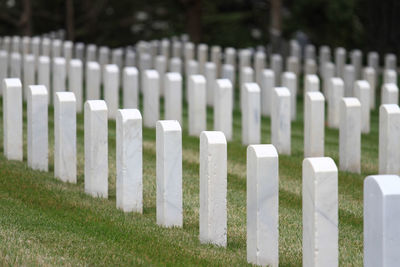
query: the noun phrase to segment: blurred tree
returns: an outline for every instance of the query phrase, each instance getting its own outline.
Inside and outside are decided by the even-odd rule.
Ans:
[[[300,30],[307,34],[310,40],[317,45],[327,44],[332,47],[341,46],[348,48],[375,49],[380,52],[397,51],[400,45],[400,33],[397,28],[400,10],[400,0],[337,0],[333,1],[319,0],[215,0],[211,1],[195,0],[114,0],[2,0],[0,4],[0,35],[37,35],[62,28],[66,29],[67,37],[72,40],[108,45],[114,47],[131,44],[141,40],[159,39],[188,32],[193,41],[226,46],[244,47],[271,43],[280,48],[284,46],[273,36],[278,36],[278,40],[291,38]]]

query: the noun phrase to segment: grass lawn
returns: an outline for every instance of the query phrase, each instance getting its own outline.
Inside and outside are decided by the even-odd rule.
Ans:
[[[221,248],[210,245],[201,245],[198,238],[199,232],[199,138],[188,137],[187,108],[184,108],[183,143],[183,194],[184,224],[182,229],[164,229],[156,225],[156,170],[155,129],[143,128],[143,191],[144,205],[143,214],[125,214],[116,208],[115,196],[116,182],[116,129],[114,120],[109,122],[109,200],[92,198],[84,193],[84,135],[83,114],[79,114],[77,122],[78,184],[66,184],[53,178],[53,109],[49,110],[49,154],[50,172],[31,171],[26,164],[26,105],[24,111],[24,162],[7,161],[3,155],[2,114],[0,118],[0,215],[0,265],[65,265],[69,266],[90,265],[181,265],[219,266],[223,265],[246,266],[246,147],[241,145],[240,113],[236,109],[234,113],[234,140],[228,144],[228,248]],[[303,114],[302,97],[298,97],[298,117],[292,124],[292,156],[279,156],[279,260],[281,266],[302,266],[302,199],[301,192],[303,149]],[[362,175],[339,172],[339,249],[340,265],[362,266],[363,230],[363,181],[366,175],[378,173],[378,110],[371,113],[371,133],[362,137]],[[338,131],[326,128],[325,137],[325,153],[338,164]],[[262,143],[270,143],[270,118],[262,118]],[[212,111],[208,109],[208,129],[212,129]]]

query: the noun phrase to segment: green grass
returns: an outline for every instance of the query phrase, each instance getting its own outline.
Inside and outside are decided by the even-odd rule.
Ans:
[[[177,265],[181,266],[194,265],[210,266],[233,265],[246,265],[246,147],[241,146],[240,115],[236,109],[234,115],[234,140],[228,144],[228,247],[224,248],[200,244],[198,239],[199,207],[199,139],[187,135],[187,110],[185,106],[184,111],[183,142],[183,194],[184,228],[167,229],[156,226],[155,130],[143,128],[143,188],[144,205],[143,214],[126,214],[116,209],[115,196],[115,121],[109,121],[109,200],[92,198],[84,193],[84,135],[83,114],[79,114],[77,128],[78,184],[63,183],[53,178],[53,110],[49,112],[49,152],[50,172],[31,171],[26,165],[26,109],[24,113],[24,162],[8,161],[0,154],[0,265],[65,265],[69,266],[90,265]],[[292,125],[292,156],[280,155],[279,160],[279,260],[281,266],[301,266],[302,256],[302,233],[301,180],[303,153],[303,130],[301,97],[299,100],[297,120]],[[362,233],[363,225],[362,186],[365,176],[378,172],[378,114],[376,109],[371,115],[371,133],[362,137],[362,175],[339,172],[339,249],[340,265],[362,266]],[[338,131],[326,128],[325,146],[326,156],[332,157],[338,164]],[[270,143],[270,120],[262,117],[262,143]],[[208,129],[212,129],[212,111],[208,110]],[[0,138],[2,139],[2,127],[0,127]],[[1,139],[1,153],[3,144]]]

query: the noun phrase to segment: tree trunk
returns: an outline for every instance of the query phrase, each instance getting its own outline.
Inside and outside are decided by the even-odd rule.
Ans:
[[[192,41],[196,43],[200,42],[202,37],[202,0],[182,0],[185,6],[186,12],[186,28],[189,35]]]
[[[21,18],[19,24],[21,28],[22,34],[27,36],[31,36],[32,34],[32,9],[31,0],[23,0],[23,13],[21,14]]]
[[[281,0],[271,0],[271,20],[270,33],[271,37],[272,51],[275,52],[279,52],[280,45],[281,41],[282,23],[281,8]]]
[[[73,0],[66,0],[66,17],[67,39],[73,41],[74,41],[75,36],[74,23],[74,9]]]

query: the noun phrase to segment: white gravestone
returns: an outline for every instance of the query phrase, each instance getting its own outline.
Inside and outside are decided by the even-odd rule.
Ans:
[[[223,132],[227,140],[230,141],[232,140],[232,94],[233,90],[232,83],[227,79],[218,79],[215,81],[214,92],[214,130]]]
[[[4,153],[5,157],[9,160],[16,160],[23,161],[23,119],[22,96],[22,85],[20,80],[16,78],[7,78],[2,81],[3,93],[3,141]]]
[[[290,92],[291,96],[291,119],[293,122],[296,118],[296,111],[297,83],[297,78],[295,73],[291,72],[284,72],[282,75],[282,86],[287,88]]]
[[[10,78],[22,78],[22,64],[21,55],[18,53],[14,53],[16,52],[12,53],[11,52],[10,67]]]
[[[100,98],[101,73],[101,69],[99,64],[96,62],[87,62],[86,71],[86,99],[89,100],[99,100]]]
[[[371,90],[370,86],[368,82],[364,80],[360,80],[355,82],[354,91],[354,96],[358,98],[361,104],[361,132],[364,133],[369,133],[370,131],[370,90]]]
[[[96,56],[97,50],[97,46],[93,44],[88,44],[86,48],[86,62],[90,62],[92,61],[97,62],[97,54]]]
[[[47,89],[42,85],[30,85],[28,89],[27,102],[27,120],[28,124],[27,131],[27,144],[28,166],[35,170],[48,171],[48,102]]]
[[[278,155],[277,151],[273,145],[250,145],[247,149],[247,261],[250,263],[265,266],[273,266],[277,267],[279,264],[279,215],[278,211],[279,207],[279,168]]]
[[[125,109],[130,108],[139,108],[139,82],[138,71],[136,67],[125,67],[123,73],[123,106]]]
[[[117,113],[116,126],[117,130],[116,137],[116,152],[117,156],[116,168],[117,172],[116,183],[116,203],[117,207],[125,212],[135,212],[142,213],[143,207],[143,165],[142,130],[142,117],[139,110],[135,109],[120,109]]]
[[[55,58],[63,56],[61,54],[61,50],[62,52],[61,47],[62,43],[61,40],[57,39],[55,39],[52,41],[51,48],[51,54],[52,58]]]
[[[183,125],[182,114],[182,75],[179,73],[173,72],[175,73],[167,73],[164,80],[165,86],[165,92],[164,103],[165,107],[164,110],[164,114],[165,120],[177,120],[181,126]]]
[[[157,182],[156,197],[156,210],[157,224],[166,227],[170,227],[175,226],[182,227],[183,223],[182,198],[182,131],[179,122],[175,120],[165,120],[163,121],[158,121],[156,128],[156,178]]]
[[[390,83],[388,84],[384,84],[383,83],[382,88],[381,105],[386,104],[398,104],[399,93],[399,89],[396,84]]]
[[[271,57],[271,68],[274,72],[275,76],[275,84],[276,86],[280,86],[281,84],[281,75],[283,68],[282,56],[278,54],[273,54]]]
[[[252,54],[251,50],[247,49],[241,49],[239,53],[239,70],[240,70],[244,67],[250,67],[251,65],[251,58]]]
[[[261,121],[260,98],[260,87],[255,83],[245,83],[243,86],[244,90],[243,95],[242,110],[241,114],[242,138],[242,145],[259,144],[261,141]]]
[[[50,99],[51,103],[54,103],[54,97],[56,92],[61,92],[66,91],[66,63],[65,59],[60,57],[55,57],[57,58],[53,58],[53,66],[52,71],[53,69],[52,84],[52,93]]]
[[[84,118],[85,165],[84,180],[86,193],[94,197],[108,198],[108,124],[107,117],[108,112],[106,102],[102,100],[90,100],[85,103]]]
[[[76,112],[81,113],[83,109],[83,68],[82,61],[78,59],[71,59],[69,63],[69,68],[68,83],[69,91],[74,93],[76,101]]]
[[[353,65],[346,65],[344,68],[343,79],[345,86],[345,97],[353,97],[354,95],[353,89],[356,78],[355,69]]]
[[[273,70],[269,69],[264,69],[262,73],[260,88],[261,86],[261,109],[262,115],[267,116],[271,115],[271,104],[272,106],[271,99],[272,93],[274,89],[275,85],[275,75]]]
[[[244,88],[244,84],[247,83],[253,83],[254,81],[254,72],[252,68],[250,67],[243,67],[240,71],[239,77],[239,81],[240,99],[241,108],[242,108]]]
[[[5,78],[8,78],[8,52],[4,51],[5,50],[0,50],[0,79],[1,83]],[[0,85],[0,95],[2,95],[2,89]]]
[[[197,61],[193,60],[189,60],[186,67],[186,91],[185,98],[187,103],[188,101],[189,94],[188,89],[189,88],[188,86],[191,74],[192,75],[200,74],[199,73],[199,65]]]
[[[206,109],[206,81],[203,75],[193,75],[189,77],[188,90],[188,111],[189,131],[189,135],[194,136],[200,136],[201,132],[206,130],[206,118],[207,114]]]
[[[314,158],[307,158],[303,160],[302,181],[302,188],[303,238],[303,266],[338,266],[339,262],[338,233],[338,171],[337,167],[332,159],[327,157],[318,157]]]
[[[236,52],[235,48],[230,47],[226,47],[224,51],[225,57],[225,62],[223,63],[234,66],[235,70],[236,68]]]
[[[383,80],[383,84],[389,83],[393,83],[397,85],[397,72],[395,70],[387,69],[384,71]]]
[[[321,77],[324,77],[324,67],[326,63],[331,61],[331,51],[329,47],[325,45],[321,46],[320,45],[319,52],[319,75],[320,73]]]
[[[119,107],[119,76],[120,78],[119,70],[118,66],[115,64],[109,64],[105,66],[104,71],[104,98],[107,104],[108,108],[108,118],[111,119],[116,119],[117,111]]]
[[[290,93],[288,89],[284,87],[278,87],[273,90],[272,94],[271,117],[271,143],[274,145],[279,154],[291,155],[291,124],[290,97],[291,99]]]
[[[318,92],[307,92],[305,98],[305,103],[304,126],[304,157],[324,157],[324,140],[325,132],[324,134],[325,118],[325,99],[322,93]]]
[[[305,61],[305,65],[304,69],[305,75],[317,74],[317,65],[314,59],[308,59]]]
[[[400,221],[400,177],[396,175],[376,175],[368,176],[364,181],[364,214],[363,218],[364,236],[364,254],[364,267],[372,267],[381,266],[383,267],[398,266],[400,259],[400,231],[399,227]]]
[[[363,70],[363,80],[369,81],[368,82],[369,84],[371,89],[370,92],[370,109],[375,109],[376,97],[376,87],[377,89],[376,82],[376,73],[374,68],[370,67],[365,67]]]
[[[146,70],[143,76],[143,118],[144,126],[154,128],[156,127],[156,123],[159,119],[159,93],[160,81],[158,73],[156,70]]]
[[[398,105],[394,104],[386,104],[380,106],[379,113],[379,174],[400,174],[400,126],[400,109]]]
[[[222,71],[221,78],[224,79],[229,79],[233,87],[232,94],[232,109],[234,109],[235,105],[235,90],[236,80],[235,73],[235,69],[233,65],[225,64],[223,65],[222,66]]]
[[[322,80],[323,84],[322,89],[324,95],[327,99],[327,102],[329,102],[329,93],[330,95],[329,88],[329,82],[331,78],[335,77],[335,65],[331,62],[327,62],[326,64],[325,62],[324,72],[324,76]]]
[[[77,158],[76,137],[77,139],[76,120],[77,102],[73,92],[57,92],[55,96],[54,109],[54,134],[55,138],[54,155],[54,176],[65,182],[76,183],[77,181]]]
[[[205,44],[199,44],[197,47],[197,59],[199,66],[199,73],[203,75],[205,74],[205,65],[208,60],[208,46]]]
[[[355,75],[355,79],[360,79],[361,77],[362,59],[362,52],[359,50],[357,49],[352,51],[350,56],[351,58],[351,65],[355,66],[354,67]]]
[[[219,46],[212,46],[211,49],[211,63],[212,61],[215,65],[216,69],[216,78],[219,78],[221,75],[221,47]]]
[[[330,79],[329,83],[330,83],[329,87],[330,87],[328,96],[330,99],[328,102],[328,126],[332,128],[339,128],[340,114],[340,106],[341,101],[344,96],[344,83],[342,79],[338,77],[335,77]]]
[[[155,59],[155,69],[158,73],[161,81],[164,81],[165,79],[165,74],[167,71],[167,62],[165,57],[163,56],[157,56]],[[160,96],[164,96],[165,87],[164,82],[161,82],[160,85]]]
[[[256,83],[260,84],[261,83],[261,79],[262,71],[265,69],[266,65],[266,57],[265,52],[261,51],[255,52],[254,61],[255,79]]]
[[[372,51],[368,53],[367,63],[368,67],[372,67],[375,71],[376,75],[376,81],[377,79],[377,75],[380,71],[379,64],[379,54],[377,52],[373,51]]]
[[[305,76],[305,85],[304,90],[305,88],[304,94],[308,92],[316,92],[320,91],[320,81],[317,75],[313,74],[311,74]]]
[[[214,89],[216,77],[216,67],[214,63],[212,62],[207,62],[205,65],[205,72],[204,70],[206,80],[207,94],[207,106],[214,106]]]
[[[219,246],[226,247],[227,243],[227,145],[225,137],[222,132],[214,131],[203,131],[200,136],[200,208],[199,231],[201,243],[210,243]]]
[[[344,70],[346,62],[346,51],[343,47],[339,47],[335,49],[335,57],[336,73],[336,77],[344,78]]]
[[[386,54],[384,60],[384,67],[385,69],[396,70],[397,68],[397,58],[395,54],[389,53],[390,54]]]
[[[23,76],[24,96],[24,100],[27,100],[27,97],[29,93],[28,91],[30,85],[34,85],[36,84],[35,79],[35,59],[33,55],[32,54],[28,54],[24,56],[23,72]]]
[[[50,62],[50,58],[46,56],[40,56],[38,64],[38,84],[43,85],[47,88],[48,92],[48,102],[50,105]]]
[[[340,110],[339,143],[339,166],[340,170],[345,171],[360,173],[361,171],[360,160],[361,162],[361,105],[360,101],[356,98],[348,98],[344,97],[346,98],[342,98]]]
[[[287,72],[292,72],[296,74],[298,76],[300,73],[300,65],[299,58],[292,56],[288,57],[287,56],[286,66]]]

